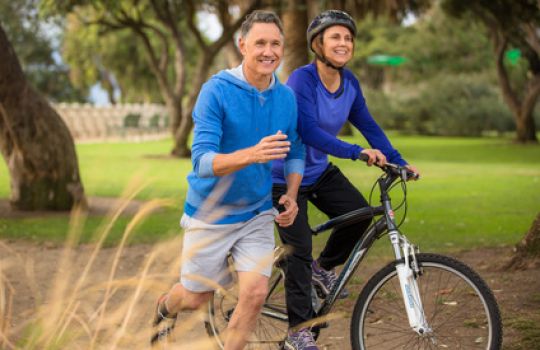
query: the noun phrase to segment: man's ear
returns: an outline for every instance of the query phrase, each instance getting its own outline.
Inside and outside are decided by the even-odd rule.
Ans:
[[[243,37],[239,37],[238,42],[238,47],[240,52],[244,57],[246,53],[246,43],[244,38]]]

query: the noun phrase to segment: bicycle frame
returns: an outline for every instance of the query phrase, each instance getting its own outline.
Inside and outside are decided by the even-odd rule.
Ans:
[[[395,257],[398,261],[404,258],[406,262],[396,265],[406,310],[411,328],[420,334],[428,333],[430,329],[426,321],[415,277],[421,272],[416,264],[414,248],[398,230],[391,205],[391,200],[387,192],[393,182],[401,176],[407,175],[387,172],[387,176],[380,178],[378,182],[381,194],[381,206],[363,208],[332,219],[325,223],[313,228],[313,235],[333,228],[337,228],[373,218],[378,215],[383,216],[370,226],[361,239],[354,247],[341,272],[334,287],[316,312],[317,316],[323,316],[329,313],[341,291],[351,278],[373,244],[383,233],[387,232],[394,251]],[[409,263],[409,256],[414,260],[414,270]]]

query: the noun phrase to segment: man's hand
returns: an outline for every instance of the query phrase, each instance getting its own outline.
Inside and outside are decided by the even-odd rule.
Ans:
[[[282,227],[287,227],[293,224],[298,212],[298,207],[296,199],[284,193],[279,199],[279,203],[285,207],[285,211],[281,212],[280,214],[276,216],[275,220],[278,225]]]
[[[387,162],[385,155],[380,151],[377,149],[363,149],[360,153],[366,154],[369,158],[367,162],[367,166],[371,166],[375,164],[379,166],[384,166]]]
[[[250,157],[251,163],[265,163],[272,160],[285,158],[290,149],[290,142],[285,140],[287,139],[287,135],[283,134],[280,130],[274,135],[266,136],[260,140],[258,144],[250,148]]]

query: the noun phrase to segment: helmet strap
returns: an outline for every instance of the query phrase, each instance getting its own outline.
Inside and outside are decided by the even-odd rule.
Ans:
[[[320,45],[318,48],[319,50],[314,49],[312,47],[312,50],[314,53],[317,59],[323,63],[327,66],[335,70],[337,70],[339,71],[343,69],[343,65],[342,67],[339,67],[331,63],[324,55],[324,53],[319,54],[319,52],[317,51],[322,50],[322,34],[321,32],[318,36],[321,35],[321,40]],[[318,40],[318,38],[313,39],[316,40]]]
[[[327,66],[335,70],[337,70],[339,71],[343,69],[343,66],[339,67],[333,64],[323,55],[321,55],[316,52],[314,52],[317,59],[323,63]]]

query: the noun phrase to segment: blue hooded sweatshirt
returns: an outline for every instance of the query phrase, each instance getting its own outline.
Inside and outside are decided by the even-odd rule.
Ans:
[[[272,185],[271,170],[271,162],[252,164],[226,176],[218,177],[213,174],[212,162],[217,153],[226,154],[256,145],[264,137],[275,134],[279,131],[288,136],[287,140],[291,142],[290,150],[285,160],[284,177],[291,172],[303,174],[304,162],[304,147],[296,130],[297,122],[297,105],[292,90],[279,82],[275,76],[269,88],[261,92],[229,70],[220,72],[203,85],[193,111],[194,131],[192,150],[193,171],[187,175],[189,187],[184,209],[186,214],[212,224],[226,224],[247,221],[259,213],[272,207],[271,190]]]

